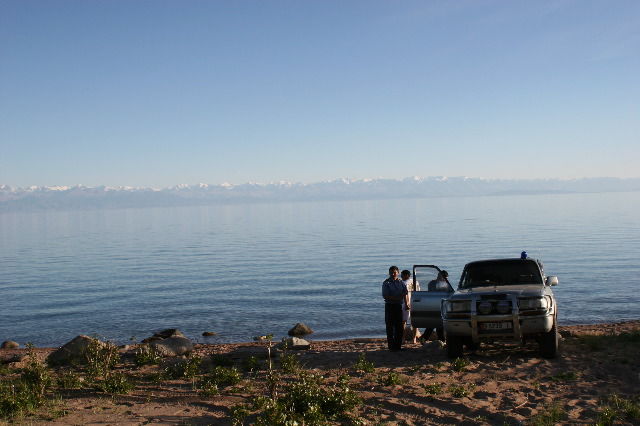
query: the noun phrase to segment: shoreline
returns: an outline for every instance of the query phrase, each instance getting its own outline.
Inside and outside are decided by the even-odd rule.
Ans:
[[[623,325],[627,323],[634,323],[640,321],[635,319],[619,319],[621,320],[590,322],[583,323],[559,324],[559,330],[567,329],[568,330],[575,327],[583,327],[587,328],[601,326],[606,326]],[[196,344],[203,345],[234,345],[252,343],[253,339],[238,341],[214,341],[222,336],[216,333],[214,336],[202,336],[201,333],[190,339]],[[315,342],[347,341],[359,339],[386,339],[384,334],[373,336],[345,337],[341,338],[328,338],[314,339],[313,334],[308,336],[308,340]],[[106,339],[102,335],[94,333],[89,334],[85,333],[80,333],[114,343],[119,346],[129,346],[138,344],[141,342],[133,342],[128,338],[126,343],[121,343],[125,340],[112,339]],[[41,349],[55,349],[60,347],[79,334],[69,334],[67,339],[59,345],[40,345],[34,344],[34,347]],[[286,335],[274,335],[274,339],[278,341],[280,338],[289,337]],[[31,342],[19,342],[21,349]],[[6,336],[0,341],[13,340],[11,337]],[[154,333],[151,330],[149,334]]]
[[[483,344],[480,349],[457,360],[449,360],[439,341],[405,345],[401,353],[388,352],[384,338],[362,338],[331,340],[310,340],[311,346],[308,350],[282,352],[274,351],[272,359],[279,399],[293,394],[292,386],[302,380],[314,389],[309,377],[322,382],[323,389],[338,389],[344,379],[358,403],[340,417],[330,419],[329,424],[344,424],[358,420],[364,424],[396,423],[409,425],[440,424],[491,425],[496,424],[594,423],[614,414],[620,424],[640,424],[640,366],[636,360],[640,347],[640,320],[564,326],[558,327],[562,337],[560,355],[557,359],[540,359],[536,343],[524,345]],[[37,424],[232,424],[242,414],[244,424],[253,424],[266,413],[254,407],[256,401],[269,395],[268,367],[265,342],[213,343],[196,343],[191,357],[169,357],[152,364],[138,365],[134,362],[138,345],[118,348],[121,358],[113,371],[126,377],[133,387],[125,394],[107,392],[99,386],[107,382],[103,377],[91,382],[84,368],[50,370],[52,375],[72,374],[84,378],[83,385],[62,387],[56,384],[47,395],[47,404],[17,420]],[[25,359],[21,363],[4,364],[1,378],[5,380],[15,379],[27,364]],[[214,389],[206,386],[219,372],[236,370],[237,381],[232,384],[218,382]],[[197,368],[188,375],[166,375],[198,359]],[[0,359],[28,352],[22,349],[0,349]],[[43,359],[55,348],[34,348],[38,359]],[[632,407],[628,413],[619,407]]]

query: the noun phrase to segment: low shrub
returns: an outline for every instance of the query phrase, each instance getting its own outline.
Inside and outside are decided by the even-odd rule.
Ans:
[[[453,396],[457,398],[460,398],[468,396],[469,392],[468,391],[465,387],[464,385],[451,385],[448,390],[452,395]]]
[[[245,358],[242,362],[242,366],[243,370],[252,372],[258,370],[260,366],[260,362],[257,357],[253,356],[252,356]]]
[[[205,377],[213,383],[214,383],[219,387],[223,387],[232,386],[238,384],[242,380],[242,376],[235,367],[227,367],[217,366]]]
[[[112,369],[120,360],[120,355],[117,346],[109,342],[102,342],[94,338],[89,344],[85,353],[85,358],[87,366],[87,374],[90,378],[95,379],[99,377],[107,377],[110,373]]]
[[[451,369],[457,372],[465,371],[466,367],[470,365],[470,361],[466,358],[458,357],[451,361],[450,365]]]
[[[83,387],[84,382],[84,378],[75,372],[71,370],[60,370],[56,378],[56,384],[59,388],[66,389],[79,389]]]
[[[161,354],[153,347],[149,345],[143,345],[136,350],[134,360],[135,364],[139,367],[146,365],[155,365],[159,364],[162,359]]]
[[[202,358],[198,356],[193,356],[186,359],[169,366],[170,367],[166,367],[164,371],[166,376],[173,379],[178,379],[187,378],[191,379],[198,375],[200,371],[200,366],[202,362]]]
[[[28,358],[26,366],[18,379],[4,379],[0,380],[0,418],[9,418],[28,414],[44,404],[46,401],[45,395],[53,383],[53,379],[49,371],[37,358],[32,345],[27,345],[28,351]]]
[[[364,352],[359,354],[357,361],[353,365],[354,370],[359,373],[372,373],[376,370],[373,362],[367,360]]]
[[[443,392],[443,388],[441,384],[435,383],[433,384],[421,385],[425,391],[428,395],[437,395],[442,393]]]
[[[239,426],[243,425],[245,418],[250,414],[249,407],[243,404],[237,405],[230,408],[231,424],[234,426]]]
[[[560,423],[564,420],[566,420],[567,416],[565,409],[558,403],[555,403],[550,406],[546,407],[544,410],[532,417],[528,425],[533,426],[554,426],[558,423]]]
[[[402,377],[397,373],[393,371],[389,371],[386,375],[380,375],[378,378],[378,384],[385,386],[399,385],[404,383],[404,381]]]
[[[100,382],[98,387],[103,391],[107,393],[114,394],[126,394],[130,392],[134,387],[125,374],[120,372],[115,373],[111,374],[106,378]]]
[[[284,353],[280,358],[280,369],[285,373],[296,373],[300,368],[299,358],[295,355],[290,353]]]
[[[285,386],[282,393],[276,398],[261,397],[254,400],[254,405],[259,411],[256,424],[261,425],[286,424],[322,424],[332,421],[348,420],[353,416],[353,412],[362,402],[356,393],[348,387],[348,376],[341,377],[334,386],[324,386],[322,376],[304,373],[299,376],[297,380]]]
[[[640,398],[632,399],[626,399],[614,394],[605,401],[605,406],[601,408],[598,418],[597,426],[607,426],[616,424],[618,422],[625,421],[634,424],[640,424]]]

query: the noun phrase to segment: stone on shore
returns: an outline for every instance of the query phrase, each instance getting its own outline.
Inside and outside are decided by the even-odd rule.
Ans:
[[[105,345],[105,343],[85,335],[79,335],[52,353],[47,358],[47,363],[52,366],[79,363],[84,363],[86,360],[86,352],[90,345],[96,343],[101,347]]]
[[[192,341],[185,337],[174,336],[176,337],[171,337],[150,342],[150,346],[163,356],[177,356],[184,355],[193,351],[194,347]]]
[[[248,358],[253,357],[260,359],[264,359],[268,358],[268,349],[264,346],[240,346],[228,354],[229,358],[236,360],[240,360]],[[277,358],[277,353],[273,348],[271,351],[271,358],[273,359]]]
[[[313,330],[309,327],[303,323],[297,323],[293,328],[288,331],[288,335],[291,336],[297,336],[295,337],[305,336],[313,333]]]
[[[310,347],[310,343],[306,340],[296,337],[289,337],[291,338],[286,338],[282,340],[282,342],[277,345],[276,348],[282,350],[308,350]]]
[[[0,345],[1,350],[2,349],[16,349],[20,347],[20,346],[17,342],[9,340],[5,341]]]
[[[185,335],[178,329],[166,329],[156,333],[152,336],[142,340],[142,343],[149,343],[173,337],[180,337],[185,338]]]

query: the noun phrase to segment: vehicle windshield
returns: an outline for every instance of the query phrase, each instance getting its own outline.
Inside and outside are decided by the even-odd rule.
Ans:
[[[542,278],[537,263],[533,260],[508,259],[510,260],[502,260],[475,262],[468,264],[463,273],[460,283],[460,288],[468,288],[509,285],[536,284],[543,284]]]

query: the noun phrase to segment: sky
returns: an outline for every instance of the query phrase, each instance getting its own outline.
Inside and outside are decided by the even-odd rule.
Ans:
[[[184,183],[315,182],[340,178],[401,178],[409,176],[460,176],[513,179],[603,177],[640,177],[640,1],[489,1],[485,0],[357,1],[251,1],[0,0],[0,184],[22,187],[34,185],[144,186],[161,187]]]

